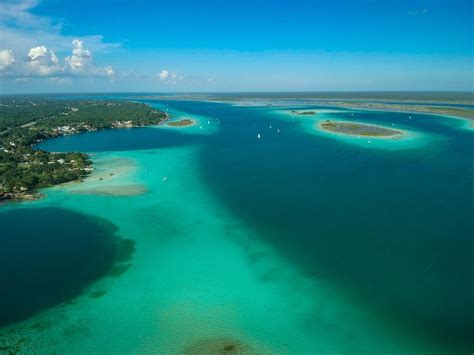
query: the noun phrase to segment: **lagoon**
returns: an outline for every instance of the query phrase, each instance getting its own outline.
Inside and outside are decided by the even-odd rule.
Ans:
[[[83,182],[47,189],[43,200],[2,207],[0,217],[19,221],[24,213],[38,212],[48,224],[55,225],[57,209],[90,221],[103,220],[114,233],[98,230],[98,240],[132,239],[135,251],[112,278],[106,270],[85,280],[71,274],[78,284],[64,299],[57,298],[17,319],[7,320],[0,330],[0,345],[26,353],[80,352],[150,352],[173,353],[200,352],[295,353],[392,353],[472,353],[471,335],[474,330],[472,278],[473,242],[473,131],[463,129],[456,120],[440,116],[398,113],[337,110],[328,112],[317,106],[296,106],[248,107],[208,102],[141,99],[151,105],[170,110],[175,116],[195,120],[194,126],[174,127],[169,126],[102,131],[44,141],[39,148],[55,151],[77,150],[92,153],[97,170]],[[415,132],[407,142],[387,140],[369,146],[364,142],[321,134],[314,127],[315,120],[351,120]],[[70,233],[66,227],[47,229],[60,248]],[[107,249],[85,247],[81,251],[84,260],[110,253]],[[293,109],[319,114],[290,117]],[[36,291],[28,285],[21,291],[28,296]],[[19,234],[14,227],[7,228],[10,238]],[[130,190],[131,185],[140,193],[112,193]],[[107,171],[117,171],[117,177],[107,178]]]

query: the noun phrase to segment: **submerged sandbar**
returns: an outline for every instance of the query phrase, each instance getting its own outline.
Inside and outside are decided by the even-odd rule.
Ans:
[[[181,119],[183,120],[176,121],[172,121],[167,123],[167,125],[175,127],[180,127],[194,125],[196,122],[194,120],[188,119]]]
[[[319,123],[319,127],[324,130],[329,132],[342,134],[349,135],[369,137],[391,138],[400,137],[405,133],[401,131],[380,126],[366,124],[355,122],[347,122],[327,120]]]
[[[146,186],[141,184],[130,184],[126,185],[111,185],[99,186],[88,188],[82,188],[71,191],[76,194],[106,195],[109,196],[134,196],[143,194],[147,192],[148,190]]]

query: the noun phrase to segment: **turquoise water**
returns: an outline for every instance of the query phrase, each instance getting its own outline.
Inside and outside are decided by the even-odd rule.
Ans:
[[[37,255],[49,251],[34,239],[37,234],[57,245],[58,254],[77,248],[80,259],[21,257],[23,271],[44,264],[45,271],[75,265],[50,279],[47,288],[58,292],[42,292],[44,302],[29,310],[19,301],[11,309],[16,313],[0,329],[0,346],[26,353],[178,353],[361,354],[460,354],[473,352],[473,244],[474,218],[473,166],[474,132],[464,129],[458,120],[436,116],[386,112],[332,111],[322,107],[296,107],[322,111],[315,118],[291,116],[292,107],[251,107],[201,102],[144,100],[159,108],[167,109],[177,118],[188,117],[198,121],[193,127],[170,128],[165,126],[95,132],[45,141],[40,148],[56,151],[78,150],[92,152],[97,170],[84,182],[47,189],[43,200],[1,207],[0,218],[9,222],[8,237],[22,236],[24,245],[34,242]],[[411,132],[407,140],[364,142],[318,132],[314,122],[325,118],[373,123]],[[40,232],[18,231],[15,223],[33,216],[42,216]],[[83,268],[101,255],[107,256],[96,273],[84,275]],[[38,289],[27,283],[16,292],[32,297]],[[2,237],[2,242],[16,254],[20,249]],[[90,236],[80,245],[70,244],[70,239],[79,244],[81,234]],[[128,239],[125,259],[119,246]],[[78,230],[72,221],[82,221],[85,230]],[[16,266],[12,255],[8,265]],[[9,277],[4,283],[16,283]],[[72,282],[64,283],[67,274]]]

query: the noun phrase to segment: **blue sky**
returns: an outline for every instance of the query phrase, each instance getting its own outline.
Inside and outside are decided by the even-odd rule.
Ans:
[[[413,1],[405,0],[371,1],[367,0],[323,1],[249,1],[219,0],[207,1],[83,0],[69,1],[47,0],[19,0],[0,3],[0,92],[129,91],[268,91],[399,90],[473,90],[473,37],[473,6],[470,0],[449,0]]]

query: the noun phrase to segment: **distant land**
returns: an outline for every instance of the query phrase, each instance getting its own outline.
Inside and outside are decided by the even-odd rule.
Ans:
[[[288,99],[309,100],[379,100],[395,102],[402,101],[409,101],[425,103],[442,103],[474,105],[474,92],[462,91],[458,92],[450,91],[446,92],[436,91],[361,91],[340,91],[336,92],[254,92],[196,93],[135,93],[138,97],[143,94],[148,98],[152,95],[156,95],[158,99],[168,98],[193,99],[193,98],[202,100],[204,98],[215,101],[220,100],[227,100],[266,99],[279,99],[284,100]]]
[[[434,114],[459,117],[470,121],[470,127],[474,127],[474,92],[267,92],[253,92],[243,93],[198,93],[152,94],[136,96],[139,98],[179,100],[191,100],[230,103],[237,103],[244,106],[273,106],[276,100],[283,103],[293,104],[296,99],[300,104],[330,106],[352,109],[403,112]]]

